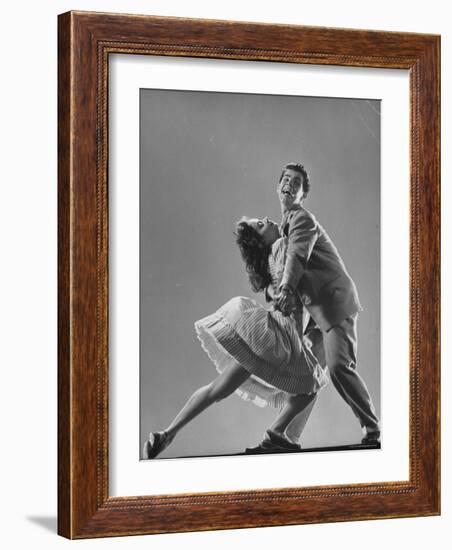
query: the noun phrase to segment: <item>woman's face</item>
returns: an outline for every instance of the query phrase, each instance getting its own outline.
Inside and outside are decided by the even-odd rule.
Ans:
[[[252,218],[248,220],[248,224],[260,235],[265,243],[270,246],[277,240],[280,236],[278,225],[267,217],[263,218]]]

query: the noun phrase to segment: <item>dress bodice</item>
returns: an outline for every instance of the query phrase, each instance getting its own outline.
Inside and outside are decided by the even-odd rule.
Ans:
[[[276,240],[272,247],[268,262],[269,271],[271,278],[271,283],[274,295],[278,294],[285,267],[288,244],[288,238],[284,236]],[[295,301],[296,311],[301,312],[303,311],[303,307],[297,293],[295,291]]]
[[[272,246],[268,261],[269,272],[271,277],[273,290],[275,293],[277,292],[283,275],[286,257],[288,241],[287,237],[281,237],[275,241]]]

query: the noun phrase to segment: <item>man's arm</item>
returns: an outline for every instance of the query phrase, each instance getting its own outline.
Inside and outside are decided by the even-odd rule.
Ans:
[[[294,291],[297,287],[306,267],[316,241],[318,237],[318,225],[315,219],[310,214],[303,210],[299,210],[292,217],[289,223],[287,255],[283,274],[280,285],[280,289],[286,288],[290,291]]]

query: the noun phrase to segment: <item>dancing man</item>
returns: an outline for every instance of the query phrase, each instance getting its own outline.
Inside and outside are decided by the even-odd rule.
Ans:
[[[358,312],[362,310],[356,288],[336,248],[326,232],[313,215],[302,206],[310,188],[309,176],[303,165],[298,163],[289,163],[283,169],[277,188],[282,214],[280,233],[288,238],[287,252],[284,271],[275,301],[275,307],[285,315],[289,315],[295,307],[296,300],[300,298],[310,317],[303,334],[312,341],[314,354],[328,365],[332,382],[337,391],[350,407],[360,423],[363,433],[362,444],[378,444],[380,440],[380,425],[366,384],[357,371],[357,328]],[[294,420],[285,433],[292,439],[297,440],[306,419],[301,417]]]

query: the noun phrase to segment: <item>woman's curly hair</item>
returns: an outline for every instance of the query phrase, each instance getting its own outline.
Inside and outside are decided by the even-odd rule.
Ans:
[[[236,238],[236,242],[240,250],[243,261],[244,260],[251,285],[254,292],[264,291],[271,282],[271,277],[268,268],[268,257],[270,253],[271,247],[264,242],[262,238],[248,222],[247,218],[243,218],[237,223],[235,232]]]

